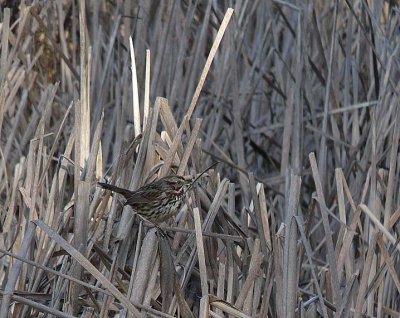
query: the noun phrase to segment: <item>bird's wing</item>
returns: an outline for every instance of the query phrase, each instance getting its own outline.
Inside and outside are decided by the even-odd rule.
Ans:
[[[155,187],[144,189],[142,188],[140,189],[132,193],[132,194],[129,199],[129,203],[139,204],[144,203],[148,203],[160,200],[164,195],[164,193],[160,191],[157,187]]]

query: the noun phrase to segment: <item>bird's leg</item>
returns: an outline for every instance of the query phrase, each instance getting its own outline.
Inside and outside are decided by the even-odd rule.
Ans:
[[[163,237],[166,237],[167,235],[163,229],[157,224],[147,219],[141,215],[139,214],[137,214],[141,219],[148,222],[154,226],[160,233]]]

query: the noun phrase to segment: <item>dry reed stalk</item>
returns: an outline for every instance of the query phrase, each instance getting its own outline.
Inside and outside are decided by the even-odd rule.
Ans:
[[[131,58],[131,62],[132,82],[132,95],[133,105],[134,123],[135,137],[137,137],[141,132],[140,110],[138,91],[138,87],[137,74],[135,56],[132,38],[130,36],[129,41],[129,46]]]
[[[202,228],[199,211],[198,208],[194,208],[193,213],[194,211],[194,220],[196,232],[196,242],[198,257],[200,274],[201,284],[201,288],[203,297],[207,296],[208,298],[207,274],[205,260],[205,255],[203,242],[203,238],[201,228]]]

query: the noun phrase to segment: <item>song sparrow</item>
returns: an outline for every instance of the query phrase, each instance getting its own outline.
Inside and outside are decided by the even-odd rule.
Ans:
[[[133,191],[102,182],[98,182],[98,185],[104,189],[112,191],[123,195],[126,200],[125,205],[130,205],[134,211],[147,220],[154,223],[160,223],[164,221],[178,213],[183,203],[184,196],[197,180],[207,171],[212,168],[216,164],[214,164],[198,175],[193,181],[177,175],[166,176],[149,184],[143,186],[137,190]]]

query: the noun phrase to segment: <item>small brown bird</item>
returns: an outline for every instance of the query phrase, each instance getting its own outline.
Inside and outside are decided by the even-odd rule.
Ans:
[[[125,205],[130,205],[134,211],[147,220],[153,223],[160,223],[177,214],[182,206],[184,197],[188,191],[199,178],[206,172],[218,163],[218,162],[209,167],[205,170],[193,180],[188,180],[182,176],[174,175],[164,177],[149,184],[143,186],[137,190],[133,191],[115,186],[107,183],[98,182],[98,185],[104,189],[112,191],[123,195],[126,200]]]
[[[149,221],[155,223],[160,223],[173,216],[178,213],[183,203],[183,197],[191,182],[183,177],[174,175],[165,177],[143,186],[136,191],[132,191],[109,184],[100,182],[97,184],[104,189],[112,191],[123,195],[126,200],[125,205],[130,205],[134,211]]]

